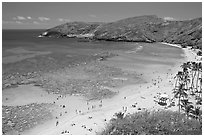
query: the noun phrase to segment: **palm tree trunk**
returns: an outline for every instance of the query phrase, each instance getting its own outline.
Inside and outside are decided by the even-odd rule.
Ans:
[[[202,80],[201,82],[202,79],[200,81],[200,91],[199,91],[201,94],[201,99],[202,97]],[[200,77],[202,78],[202,76]],[[202,75],[202,74],[201,73],[201,75]]]
[[[198,90],[198,86],[199,74],[199,70],[198,70],[196,82],[196,90]]]
[[[180,101],[181,95],[179,95],[179,114],[180,112],[180,108],[181,110],[180,105],[181,107]]]
[[[186,74],[185,78],[184,82],[185,80],[185,88],[188,89],[188,75],[187,77],[188,74],[186,72],[185,76]]]
[[[175,88],[176,88],[178,80],[178,76],[176,79]]]
[[[186,88],[188,91],[188,83],[186,79],[185,86],[186,84]]]
[[[194,79],[196,75],[196,71],[195,71],[193,76],[192,79],[191,87],[193,90],[194,86]]]

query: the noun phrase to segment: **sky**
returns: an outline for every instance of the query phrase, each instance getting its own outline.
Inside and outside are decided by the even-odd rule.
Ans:
[[[154,2],[94,2],[76,2],[78,3],[70,2],[2,2],[2,29],[45,29],[49,28],[68,22],[76,21],[93,22],[110,22],[115,21],[129,17],[132,17],[144,15],[156,15],[159,17],[171,20],[186,20],[195,18],[202,17],[202,2],[160,2],[162,3]]]

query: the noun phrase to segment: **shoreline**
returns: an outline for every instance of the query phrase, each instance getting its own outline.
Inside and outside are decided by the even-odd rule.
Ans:
[[[183,48],[178,44],[173,44],[162,42],[161,41],[162,44],[169,45],[170,46],[179,48],[183,50],[184,54],[184,59],[186,62],[189,61],[201,61],[202,57],[203,56],[198,56],[196,52],[198,52],[194,50],[194,51],[189,47]]]
[[[55,134],[59,134],[58,130],[64,131],[69,128],[70,133],[78,135],[90,134],[94,134],[96,133],[91,133],[84,130],[79,126],[82,122],[83,123],[97,133],[98,133],[104,128],[107,123],[101,119],[105,119],[108,121],[112,118],[113,118],[114,113],[123,111],[122,107],[127,108],[127,110],[125,114],[131,113],[130,114],[135,112],[139,109],[146,110],[144,109],[153,110],[164,109],[164,107],[162,107],[157,104],[155,104],[154,99],[153,97],[157,95],[158,91],[158,87],[153,87],[150,82],[148,83],[136,85],[131,85],[125,86],[119,89],[119,95],[117,95],[111,99],[105,100],[104,101],[103,108],[100,109],[102,110],[97,110],[91,113],[90,113],[76,117],[75,117],[71,120],[76,124],[75,128],[68,126],[72,123],[69,119],[68,122],[65,117],[65,121],[67,122],[63,122],[63,126],[60,127],[60,129],[56,130],[51,133],[48,129],[46,133],[42,131],[41,134],[45,134],[49,132],[49,134]],[[173,77],[178,72],[180,68],[181,63],[185,61],[187,58],[185,57],[181,61],[177,62],[167,75],[164,75],[154,74],[158,77],[164,80],[157,86],[161,86],[160,90],[167,94],[171,97],[174,81]],[[184,50],[184,54],[188,57],[189,60],[193,58],[192,54],[189,58],[188,56],[188,50]],[[137,107],[133,108],[130,106],[137,102]],[[177,110],[177,106],[169,109],[173,111]],[[90,116],[93,117],[93,121],[91,121],[86,117]],[[92,123],[97,123],[98,125],[97,127]],[[173,82],[169,83],[169,80]],[[126,99],[123,99],[125,95]],[[36,128],[36,130],[35,134],[38,130]],[[178,47],[180,46],[172,45]],[[120,100],[120,103],[117,101]],[[140,92],[143,91],[145,92]]]
[[[173,44],[162,42],[159,43],[167,45],[174,47],[181,48],[182,50],[182,47],[178,44]]]
[[[187,60],[191,60],[196,58],[195,54],[191,53],[191,50],[187,49],[182,49],[184,52],[184,59],[180,59],[173,67],[168,69],[164,72],[153,72],[151,75],[158,84],[153,85],[151,81],[147,83],[139,84],[134,84],[121,87],[123,88],[118,88],[119,94],[109,99],[103,99],[103,107],[98,107],[94,109],[89,112],[84,111],[87,106],[83,106],[84,103],[87,103],[83,100],[79,100],[81,104],[81,110],[84,112],[81,114],[75,114],[75,110],[73,107],[73,112],[71,111],[69,115],[62,116],[57,119],[60,124],[57,126],[55,126],[55,119],[47,122],[34,128],[24,134],[30,134],[35,135],[39,134],[43,135],[54,134],[60,134],[65,131],[69,130],[69,133],[63,133],[65,134],[80,135],[91,134],[95,134],[100,132],[105,126],[113,116],[116,112],[124,112],[124,108],[127,109],[124,114],[130,114],[142,110],[153,110],[166,109],[154,102],[154,97],[158,95],[158,93],[167,94],[170,98],[172,95],[172,91],[174,83],[174,78],[173,78],[180,68],[180,65]],[[65,103],[65,99],[61,99],[55,104],[60,105]],[[91,101],[90,104],[97,106],[99,101]],[[182,48],[177,45],[173,44],[168,44],[166,45]],[[177,107],[173,107],[168,110],[177,110]],[[135,108],[131,106],[136,103],[138,104]],[[88,128],[83,128],[82,125],[84,125]],[[66,109],[68,106],[66,104]],[[68,102],[66,98],[67,104]],[[91,129],[91,131],[87,129]],[[88,118],[91,117],[91,119]]]

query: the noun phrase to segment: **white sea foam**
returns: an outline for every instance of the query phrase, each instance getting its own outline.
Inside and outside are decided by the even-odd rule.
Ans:
[[[125,52],[128,53],[135,53],[142,50],[143,48],[143,46],[138,46],[138,47],[132,50]]]

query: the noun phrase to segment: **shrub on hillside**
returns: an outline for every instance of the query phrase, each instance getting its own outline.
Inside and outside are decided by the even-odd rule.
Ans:
[[[155,111],[151,112],[147,111],[142,111],[144,112],[137,112],[133,114],[126,115],[123,119],[119,118],[112,118],[106,128],[101,134],[106,135],[188,135],[197,134],[201,135],[202,133],[202,124],[197,121],[197,120],[193,119],[189,119],[184,115],[177,112],[167,111]]]

